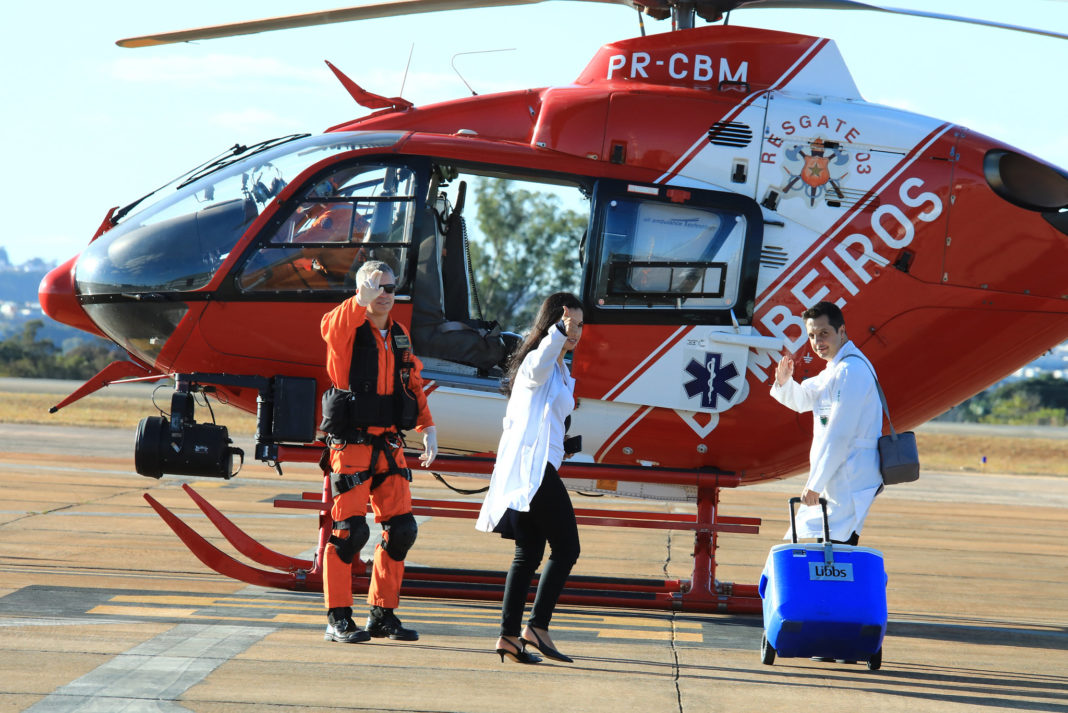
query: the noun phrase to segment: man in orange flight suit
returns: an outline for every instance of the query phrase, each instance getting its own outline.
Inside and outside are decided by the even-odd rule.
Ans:
[[[328,617],[325,640],[356,644],[372,637],[411,641],[419,638],[415,631],[405,628],[394,613],[404,573],[404,560],[417,535],[416,521],[411,512],[410,471],[406,466],[400,432],[413,427],[424,435],[424,452],[420,457],[421,466],[428,467],[437,455],[436,430],[424,395],[420,361],[412,354],[407,330],[389,317],[394,303],[395,277],[388,264],[374,260],[366,262],[356,274],[357,293],[324,316],[320,328],[327,345],[327,370],[335,389],[327,392],[341,398],[331,407],[324,398],[324,429],[328,437],[334,531],[324,551],[324,594]],[[382,541],[377,544],[367,601],[371,608],[364,632],[352,621],[351,565],[370,536],[365,517],[368,499],[383,530]]]

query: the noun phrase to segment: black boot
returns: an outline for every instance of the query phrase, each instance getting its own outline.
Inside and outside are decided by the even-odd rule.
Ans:
[[[375,638],[388,638],[393,640],[412,641],[418,640],[419,636],[416,631],[404,628],[401,622],[391,609],[376,606],[372,606],[371,611],[366,623],[367,634]]]
[[[323,640],[344,643],[356,643],[368,641],[371,637],[369,633],[358,628],[352,619],[352,607],[339,607],[328,610],[328,624]]]

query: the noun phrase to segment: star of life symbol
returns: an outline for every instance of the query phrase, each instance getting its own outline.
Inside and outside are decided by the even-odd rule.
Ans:
[[[691,398],[700,395],[702,408],[709,408],[719,411],[719,399],[722,398],[727,405],[739,390],[728,382],[740,375],[733,361],[721,366],[723,354],[705,352],[703,363],[695,359],[691,359],[685,370],[693,379],[684,385],[687,396]]]
[[[813,206],[829,189],[840,199],[845,198],[841,186],[842,181],[848,175],[847,171],[836,176],[832,174],[833,167],[845,165],[849,160],[848,151],[838,146],[828,149],[820,137],[806,145],[796,144],[785,151],[786,160],[793,165],[782,165],[789,178],[782,192],[784,196],[789,197],[792,191],[796,191],[808,199],[809,207]]]

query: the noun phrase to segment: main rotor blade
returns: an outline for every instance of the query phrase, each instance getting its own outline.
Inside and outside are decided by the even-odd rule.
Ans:
[[[453,10],[512,6],[541,3],[547,0],[384,0],[359,6],[211,26],[174,32],[120,39],[116,44],[122,47],[133,48],[228,37],[269,31],[396,16]],[[692,4],[679,0],[575,0],[629,6],[659,16],[666,13],[668,7],[692,7],[702,17],[710,21],[718,20],[726,12],[736,9],[805,9],[864,10],[965,23],[1064,39],[1068,39],[1068,34],[992,21],[925,11],[883,6],[855,0],[691,0]]]
[[[1034,34],[1068,40],[1068,34],[1047,30],[973,18],[912,9],[883,6],[854,0],[743,0],[735,4],[737,9],[819,9],[842,10],[868,10],[931,19],[945,20]],[[698,13],[701,9],[702,0],[697,0]],[[713,5],[722,5],[726,3],[711,0]]]
[[[352,21],[451,10],[514,6],[540,3],[546,0],[385,0],[354,7],[306,13],[157,34],[121,39],[116,44],[122,47],[133,48],[208,39],[214,39],[262,32]],[[578,0],[586,2],[598,2],[636,7],[636,3],[631,0]]]

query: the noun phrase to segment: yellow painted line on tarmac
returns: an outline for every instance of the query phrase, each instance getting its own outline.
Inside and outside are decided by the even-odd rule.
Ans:
[[[319,623],[324,620],[324,616],[280,614],[272,618],[256,617],[226,616],[199,613],[195,610],[186,610],[174,608],[164,608],[99,605],[89,611],[90,614],[101,614],[135,616],[197,619],[231,621],[241,621],[256,622],[265,624],[274,623]]]
[[[219,600],[224,599],[228,602],[238,602],[244,604],[248,604],[268,606],[269,605],[292,606],[310,606],[308,605],[303,605],[299,602],[292,599],[270,599],[259,597],[241,597],[224,595],[222,596],[213,596],[213,598]],[[317,597],[318,603],[321,603],[321,597]]]
[[[249,621],[268,623],[321,624],[324,610],[320,602],[301,603],[289,600],[209,595],[146,595],[115,595],[109,598],[109,603],[94,607],[87,613],[134,616]],[[599,638],[699,642],[703,641],[701,622],[608,615],[586,615],[558,612],[554,617],[554,630],[591,633]],[[424,623],[471,623],[489,625],[500,620],[497,604],[478,608],[453,607],[438,605],[421,606],[407,604],[402,608],[405,621]],[[281,610],[273,616],[247,617],[204,613],[209,608],[240,608],[262,610]]]
[[[651,626],[664,626],[670,624],[669,620],[661,620],[645,619],[648,623],[644,623],[642,620],[631,617],[625,617],[606,615],[597,618],[603,623],[608,625]],[[701,622],[681,621],[675,621],[672,625],[676,628],[696,629],[700,630],[702,626]],[[566,615],[554,614],[554,620],[558,618],[565,617]]]
[[[325,624],[325,608],[321,613],[314,615],[308,615],[281,613],[271,620],[279,623],[302,624]],[[357,622],[361,627],[363,622]],[[354,617],[354,619],[359,619],[359,617]]]
[[[703,637],[700,633],[674,632],[665,630],[653,631],[632,629],[628,630],[613,629],[609,630],[597,630],[597,638],[619,638],[655,641],[669,641],[673,640],[699,643],[703,641]]]
[[[586,615],[557,611],[553,616],[553,622],[562,622],[567,621],[579,623],[599,622],[608,625],[627,626],[660,627],[669,625],[670,621],[666,619],[641,618],[606,615]],[[486,607],[491,613],[485,615],[466,610],[459,612],[457,607],[437,606],[424,606],[404,602],[402,606],[404,611],[410,615],[421,612],[428,612],[439,613],[445,617],[476,618],[487,617],[495,619],[499,617],[499,604],[491,604]],[[701,622],[685,621],[676,621],[672,623],[677,628],[701,630],[702,626]]]
[[[322,623],[323,613],[310,614],[280,613],[271,618],[257,617],[223,616],[198,613],[197,609],[184,609],[173,607],[138,607],[126,605],[98,605],[87,612],[93,614],[157,617],[179,617],[193,619],[205,619],[231,621],[248,621],[265,623],[312,624]],[[702,633],[676,632],[665,630],[624,629],[606,629],[590,626],[565,626],[554,625],[554,631],[564,631],[593,633],[599,638],[628,639],[648,641],[668,641],[673,640],[699,643],[703,641]],[[407,615],[406,620],[417,621],[435,621]]]
[[[290,601],[220,596],[158,595],[115,595],[108,600],[114,603],[152,604],[178,606],[221,607],[250,606],[256,608],[278,608],[302,610],[319,610],[319,604],[303,604]],[[499,617],[495,607],[486,607],[485,612],[459,609],[455,607],[413,605],[406,603],[402,609],[410,616],[435,616],[448,619],[481,619],[494,620]],[[595,622],[609,626],[641,627],[658,628],[668,625],[666,620],[646,619],[606,615],[591,616],[558,612],[553,619],[558,622],[590,623]],[[672,624],[677,629],[690,629],[701,630],[701,622],[677,621]]]
[[[175,608],[99,605],[87,611],[88,614],[117,614],[127,616],[133,616],[156,617],[164,616],[169,617],[192,617],[196,613],[197,609],[183,609]]]
[[[215,597],[170,595],[117,595],[110,597],[109,601],[115,603],[150,603],[164,605],[188,605],[201,607],[207,604],[213,604],[215,601]]]
[[[142,595],[115,595],[109,601],[117,603],[148,603],[164,605],[187,605],[196,606],[201,608],[214,606],[221,607],[270,608],[305,609],[314,608],[310,605],[288,602],[262,602],[254,600],[244,600],[206,596]]]

